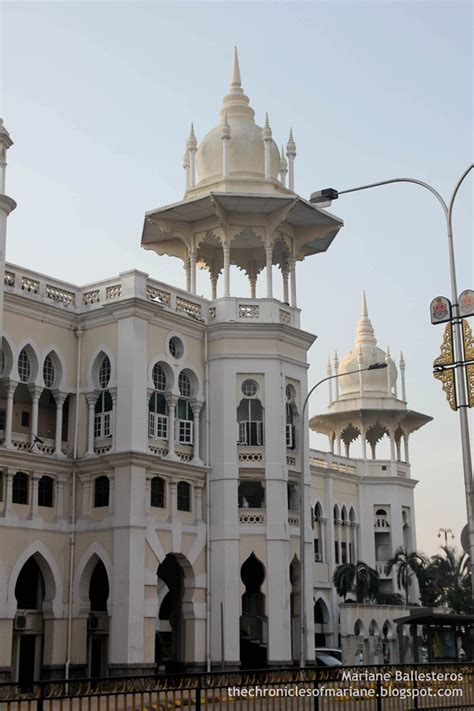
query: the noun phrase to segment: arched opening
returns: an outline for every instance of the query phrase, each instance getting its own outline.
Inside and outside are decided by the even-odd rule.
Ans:
[[[324,528],[321,521],[322,515],[322,507],[319,501],[315,505],[313,515],[313,530],[314,562],[318,563],[324,561],[324,554],[325,542],[323,539]]]
[[[327,646],[326,641],[326,633],[329,620],[329,614],[328,609],[324,601],[320,598],[315,602],[313,610],[314,622],[314,640],[315,648]]]
[[[258,391],[258,384],[253,379],[247,379],[242,384],[242,392],[244,397],[240,402],[237,409],[238,433],[238,444],[241,446],[259,446],[263,445],[263,408],[261,402],[257,397]]]
[[[43,635],[44,622],[43,617],[43,606],[45,598],[45,583],[43,575],[36,559],[33,555],[24,564],[17,579],[15,587],[15,597],[17,601],[17,610],[14,620],[13,649],[12,654],[14,677],[19,683],[29,685],[33,680],[41,678]]]
[[[152,370],[152,379],[154,387],[154,391],[149,400],[149,438],[155,439],[168,440],[168,407],[164,393],[168,387],[167,376],[165,369],[160,363],[155,363]]]
[[[300,600],[301,580],[300,563],[296,555],[295,555],[290,565],[289,573],[291,589],[290,598],[291,633],[292,659],[295,661],[299,659],[300,651],[300,615],[301,605]]]
[[[185,647],[186,639],[183,603],[184,599],[184,583],[185,577],[183,568],[175,554],[168,554],[158,568],[157,573],[158,580],[157,585],[159,604],[157,626],[155,641],[155,663],[159,666],[163,665],[167,671],[177,671],[181,669],[185,660]]]
[[[179,373],[178,382],[179,396],[176,407],[176,441],[182,444],[193,445],[193,414],[191,404],[191,399],[195,392],[191,379],[187,371],[184,370]]]
[[[242,597],[242,613],[240,617],[240,656],[242,668],[262,668],[267,664],[268,630],[268,622],[266,614],[266,605],[265,596],[261,591],[261,586],[265,578],[265,570],[263,565],[253,552],[241,566],[241,579],[245,587]]]
[[[89,599],[88,636],[88,660],[89,676],[93,678],[104,677],[107,673],[108,651],[109,619],[107,605],[110,590],[108,576],[103,562],[98,558],[91,575],[89,585]]]

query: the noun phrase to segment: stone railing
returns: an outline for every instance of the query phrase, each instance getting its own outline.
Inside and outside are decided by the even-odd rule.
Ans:
[[[41,437],[41,442],[37,441],[32,447],[30,436],[29,434],[17,433],[13,432],[11,438],[13,447],[19,451],[24,451],[49,456],[53,456],[55,451],[55,441],[52,439]],[[62,454],[67,455],[67,446],[64,441],[62,444]]]
[[[238,454],[238,459],[239,463],[255,464],[256,463],[263,463],[264,460],[262,448],[258,450],[250,450],[246,447],[242,447],[242,449]]]
[[[261,509],[251,509],[247,508],[245,509],[239,509],[239,523],[242,525],[265,525],[265,511]]]
[[[333,469],[341,472],[356,473],[357,469],[356,465],[351,463],[347,458],[338,455],[328,454],[327,458],[322,456],[319,452],[310,451],[310,465],[324,469]]]
[[[300,521],[298,513],[289,511],[288,516],[288,523],[290,527],[299,527],[299,521]]]

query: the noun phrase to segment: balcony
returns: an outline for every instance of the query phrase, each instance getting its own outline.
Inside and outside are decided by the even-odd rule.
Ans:
[[[29,434],[16,433],[12,432],[12,445],[16,450],[25,452],[41,454],[47,456],[54,456],[55,448],[55,442],[53,439],[41,437],[41,442],[37,442],[32,446]],[[63,442],[62,445],[62,454],[66,455],[68,454],[67,443]],[[3,429],[0,433],[0,440],[4,443],[4,432]]]
[[[264,510],[258,508],[254,509],[250,508],[243,508],[239,510],[239,523],[242,525],[256,526],[265,525],[266,518]]]

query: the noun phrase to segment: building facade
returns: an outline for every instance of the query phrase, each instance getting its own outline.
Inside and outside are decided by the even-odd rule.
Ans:
[[[394,591],[394,580],[384,574],[383,565],[398,545],[415,546],[413,488],[408,459],[408,435],[430,418],[407,411],[405,393],[397,399],[395,364],[377,374],[377,383],[343,378],[327,413],[311,419],[311,428],[329,435],[330,453],[309,451],[309,429],[300,417],[307,392],[307,354],[316,337],[302,330],[297,302],[296,263],[328,249],[343,222],[295,194],[294,186],[295,145],[291,131],[285,155],[275,145],[268,119],[259,127],[243,90],[235,53],[229,94],[224,98],[219,124],[198,144],[192,128],[183,161],[187,188],[183,201],[146,213],[141,243],[146,249],[183,259],[186,288],[178,289],[134,270],[82,288],[5,262],[6,222],[16,203],[5,195],[5,155],[12,142],[3,124],[0,132],[2,179],[0,202],[1,265],[0,459],[0,674],[3,679],[145,673],[158,667],[194,669],[289,664],[300,658],[300,591],[304,584],[307,626],[305,659],[313,660],[315,645],[339,644],[339,602],[330,580],[336,564],[362,559],[380,569],[384,591]],[[366,365],[389,356],[378,350],[364,304],[358,330],[357,351],[335,367],[350,370],[353,359]],[[231,274],[236,266],[249,276],[249,297],[232,296]],[[304,532],[305,566],[301,576],[299,512],[302,490],[309,511]],[[208,269],[212,299],[196,295],[196,267]],[[376,443],[386,433],[393,447],[387,459],[376,458]],[[349,446],[358,435],[364,443],[361,457],[350,457]],[[266,297],[256,298],[256,282],[264,270]],[[275,299],[272,282],[281,273],[283,300]],[[367,459],[366,440],[372,448],[372,460]]]

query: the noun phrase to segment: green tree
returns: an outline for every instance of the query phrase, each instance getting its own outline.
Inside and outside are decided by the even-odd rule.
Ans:
[[[405,591],[405,604],[409,605],[409,591],[413,576],[418,577],[420,569],[426,565],[426,560],[423,555],[415,551],[411,552],[401,547],[395,551],[394,556],[387,562],[386,569],[387,574],[391,573],[394,568],[396,571],[396,577],[398,586]]]
[[[355,593],[357,602],[362,603],[367,599],[372,598],[377,594],[378,588],[378,572],[362,561],[357,561],[357,564],[349,563],[341,564],[336,569],[333,576],[333,583],[337,592],[345,601],[348,594],[352,592]]]

